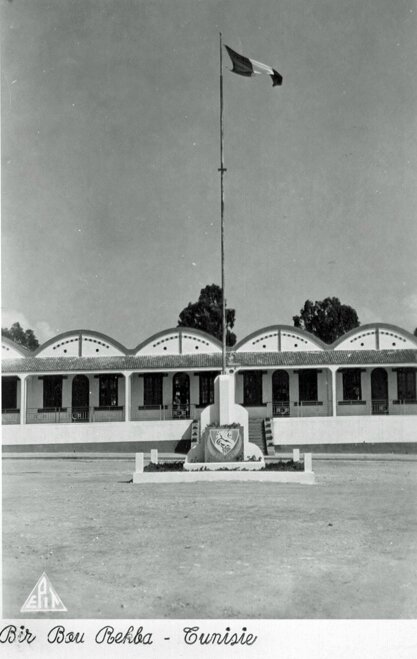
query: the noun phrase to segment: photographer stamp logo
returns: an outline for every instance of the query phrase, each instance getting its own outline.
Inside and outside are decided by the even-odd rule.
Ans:
[[[45,571],[41,576],[22,607],[20,611],[22,613],[51,612],[68,611],[53,587]]]

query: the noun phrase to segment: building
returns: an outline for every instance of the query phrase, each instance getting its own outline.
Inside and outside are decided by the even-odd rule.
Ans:
[[[221,370],[222,356],[221,343],[211,336],[195,329],[173,328],[156,334],[130,350],[113,339],[98,332],[87,330],[68,331],[50,339],[32,353],[2,337],[2,413],[4,450],[78,448],[94,450],[103,444],[111,450],[135,450],[152,446],[167,450],[174,450],[181,441],[196,437],[201,410],[213,402],[214,380]],[[283,325],[276,325],[258,330],[242,340],[227,353],[228,372],[234,375],[236,403],[243,405],[249,412],[251,441],[257,441],[266,451],[266,440],[277,445],[382,442],[417,443],[417,338],[399,327],[377,323],[357,327],[329,346],[303,330]]]

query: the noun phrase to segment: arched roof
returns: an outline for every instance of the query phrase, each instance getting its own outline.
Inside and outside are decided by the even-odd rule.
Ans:
[[[111,337],[103,333],[87,329],[74,329],[59,334],[48,340],[36,349],[33,354],[36,356],[41,356],[45,352],[50,352],[47,350],[55,345],[53,344],[60,345],[72,336],[79,339],[96,339],[98,343],[102,343],[104,345],[109,345],[124,354],[128,354],[129,351],[120,343]]]
[[[163,350],[178,353],[185,351],[191,351],[193,341],[196,345],[193,347],[201,352],[218,352],[222,350],[222,344],[218,339],[203,331],[194,328],[180,327],[166,329],[155,334],[139,344],[130,352],[135,355],[140,353],[154,354]],[[172,345],[167,345],[172,341]],[[165,347],[162,343],[166,343]]]
[[[15,342],[7,337],[2,336],[2,358],[13,358],[26,357],[34,353],[27,348]],[[10,357],[9,357],[8,352],[11,352]]]
[[[133,349],[129,349],[107,335],[92,330],[78,329],[64,332],[47,341],[34,351],[30,351],[3,336],[4,372],[31,370],[65,370],[73,364],[74,368],[102,369],[117,368],[166,368],[195,367],[217,367],[221,358],[222,346],[219,340],[205,332],[191,328],[175,327],[158,332],[139,344]],[[253,332],[236,344],[232,349],[228,349],[229,358],[250,366],[282,364],[288,365],[307,364],[402,363],[415,364],[417,352],[417,337],[397,326],[383,323],[371,323],[355,328],[329,345],[304,330],[287,325],[272,325]]]
[[[236,344],[233,349],[236,351],[246,352],[250,352],[255,349],[260,350],[254,347],[265,338],[265,342],[261,342],[262,349],[269,351],[291,351],[298,348],[304,350],[322,350],[329,349],[329,346],[312,334],[302,329],[287,325],[273,325],[262,328],[251,333]],[[296,344],[290,345],[289,337],[298,337],[301,341],[301,345]]]
[[[336,350],[345,349],[375,349],[414,348],[417,344],[417,338],[407,331],[395,325],[384,323],[369,323],[353,329],[340,337],[329,347]],[[364,340],[359,345],[354,345],[362,336]],[[398,340],[401,342],[399,345]]]

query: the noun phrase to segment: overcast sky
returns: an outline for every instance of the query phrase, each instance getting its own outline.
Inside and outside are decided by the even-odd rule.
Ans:
[[[207,283],[220,283],[219,120],[219,29],[232,49],[276,68],[284,78],[283,86],[274,88],[267,75],[249,79],[231,74],[228,56],[224,54],[225,115],[226,293],[228,305],[236,309],[238,339],[256,329],[275,323],[290,324],[306,300],[334,296],[356,308],[361,322],[386,321],[412,331],[417,325],[417,189],[417,39],[416,0],[91,0],[1,0],[3,56],[2,95],[3,206],[2,211],[3,281],[3,326],[18,320],[34,328],[40,339],[77,327],[103,331],[131,348],[155,332],[176,325],[179,312]]]

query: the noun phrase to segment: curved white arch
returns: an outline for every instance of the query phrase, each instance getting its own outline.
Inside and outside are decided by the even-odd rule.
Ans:
[[[131,353],[135,355],[169,355],[209,353],[216,353],[221,352],[221,343],[214,337],[205,332],[190,328],[178,327],[161,331],[154,335],[137,346]]]
[[[312,351],[321,351],[330,348],[314,335],[299,328],[285,325],[274,325],[263,328],[252,333],[239,342],[235,347],[236,352],[289,352]]]
[[[34,353],[36,357],[100,357],[107,356],[109,357],[126,355],[128,351],[123,345],[105,334],[91,330],[80,329],[82,330],[71,330],[60,334],[47,341],[38,348]]]
[[[405,330],[395,325],[380,323],[368,324],[355,328],[338,339],[332,346],[336,350],[386,350],[415,349],[417,346],[417,338]]]

